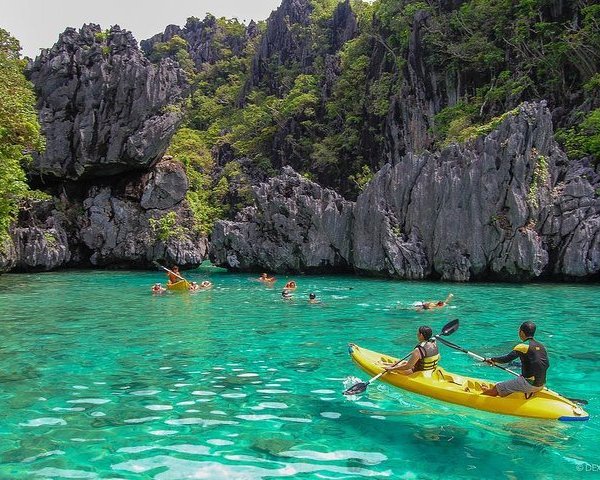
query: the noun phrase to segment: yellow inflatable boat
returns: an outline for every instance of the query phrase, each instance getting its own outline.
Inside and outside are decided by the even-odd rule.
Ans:
[[[556,393],[546,389],[534,394],[528,399],[521,393],[514,393],[504,397],[494,397],[481,395],[482,390],[491,387],[494,383],[479,379],[462,376],[448,372],[439,367],[431,371],[418,372],[408,375],[392,372],[381,375],[380,380],[396,387],[425,396],[452,403],[490,412],[516,416],[567,421],[584,421],[589,419],[589,415],[578,405]],[[349,352],[353,361],[369,375],[377,375],[384,370],[383,363],[394,363],[399,359],[383,354],[362,348],[354,344],[350,344]]]

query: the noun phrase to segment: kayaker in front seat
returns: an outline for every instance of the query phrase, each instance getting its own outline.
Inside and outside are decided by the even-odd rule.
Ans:
[[[401,362],[395,366],[390,366],[386,367],[386,371],[396,371],[405,375],[409,375],[415,372],[427,370],[435,370],[440,357],[438,347],[435,339],[432,339],[432,329],[428,326],[419,326],[417,333],[417,338],[419,342],[415,347],[409,359]]]
[[[518,334],[521,340],[527,343],[521,343],[515,346],[511,352],[506,355],[499,357],[486,358],[485,361],[491,365],[498,363],[507,363],[518,358],[521,360],[522,371],[521,375],[510,380],[498,383],[491,388],[483,391],[482,395],[499,396],[504,397],[514,392],[524,392],[527,398],[532,394],[543,389],[546,382],[546,372],[549,367],[549,361],[545,347],[533,338],[536,330],[536,324],[530,321],[526,321],[520,326]]]
[[[176,265],[172,267],[171,272],[167,272],[167,275],[171,284],[176,283],[182,279],[179,275],[179,267]]]

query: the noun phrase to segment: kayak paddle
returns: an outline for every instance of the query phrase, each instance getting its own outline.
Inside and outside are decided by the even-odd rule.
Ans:
[[[477,354],[444,339],[439,339],[441,343],[449,347],[460,351],[470,356],[475,359],[484,362],[485,358]],[[520,374],[501,365],[495,364],[497,363],[492,363],[492,365],[511,374],[515,376],[520,376]],[[581,404],[582,405],[587,405],[589,401],[585,400],[565,397],[563,397],[572,402]],[[543,388],[551,393],[559,395],[546,387]]]
[[[385,368],[384,370],[366,382],[360,382],[350,387],[343,392],[344,395],[356,395],[361,393],[365,391],[369,385],[388,372]],[[455,319],[450,322],[443,327],[440,334],[434,336],[433,338],[439,339],[440,336],[447,336],[452,334],[458,329],[459,325],[459,320]],[[412,355],[412,351],[404,357],[393,364],[390,368],[394,367]]]
[[[187,280],[180,275],[165,267],[156,261],[151,262],[158,267],[169,273],[170,273],[182,280],[187,282]]]

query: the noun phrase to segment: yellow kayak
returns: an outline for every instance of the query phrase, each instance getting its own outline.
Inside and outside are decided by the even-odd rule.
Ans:
[[[179,281],[174,283],[168,282],[166,285],[167,289],[173,291],[188,291],[189,289],[189,282],[185,280],[181,280]]]
[[[479,379],[462,376],[448,372],[439,367],[434,370],[414,373],[409,375],[393,372],[381,376],[380,380],[396,387],[412,392],[447,402],[496,413],[525,417],[566,421],[583,421],[588,420],[589,416],[581,407],[556,393],[546,389],[534,394],[528,399],[521,393],[514,393],[504,397],[494,397],[481,395],[482,390],[491,387],[494,383]],[[353,361],[368,374],[373,376],[383,371],[383,363],[394,363],[399,359],[363,348],[351,343],[348,350]]]

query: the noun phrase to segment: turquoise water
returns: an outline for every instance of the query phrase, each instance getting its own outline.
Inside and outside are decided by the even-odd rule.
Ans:
[[[265,479],[280,478],[384,478],[421,479],[444,478],[592,478],[598,474],[600,459],[596,446],[600,437],[600,314],[597,308],[600,285],[530,285],[418,283],[346,277],[294,277],[300,285],[292,302],[281,299],[282,278],[272,289],[252,280],[257,275],[233,275],[208,268],[186,273],[190,280],[210,279],[215,285],[211,291],[153,296],[148,287],[165,277],[159,272],[71,272],[0,276],[0,478],[171,479],[196,478]],[[451,341],[484,355],[504,354],[515,345],[519,323],[530,318],[538,323],[538,339],[547,345],[552,360],[548,386],[571,397],[589,399],[590,422],[564,423],[506,417],[434,401],[375,382],[358,400],[341,396],[347,377],[368,378],[353,365],[347,353],[348,342],[401,357],[414,346],[416,328],[423,323],[438,328],[454,317],[462,322]],[[453,372],[499,380],[508,378],[504,372],[473,362],[468,356],[442,347],[442,364]],[[450,290],[456,297],[447,309],[418,313],[409,307],[414,301],[444,298]],[[324,304],[309,305],[305,298],[314,291]]]

